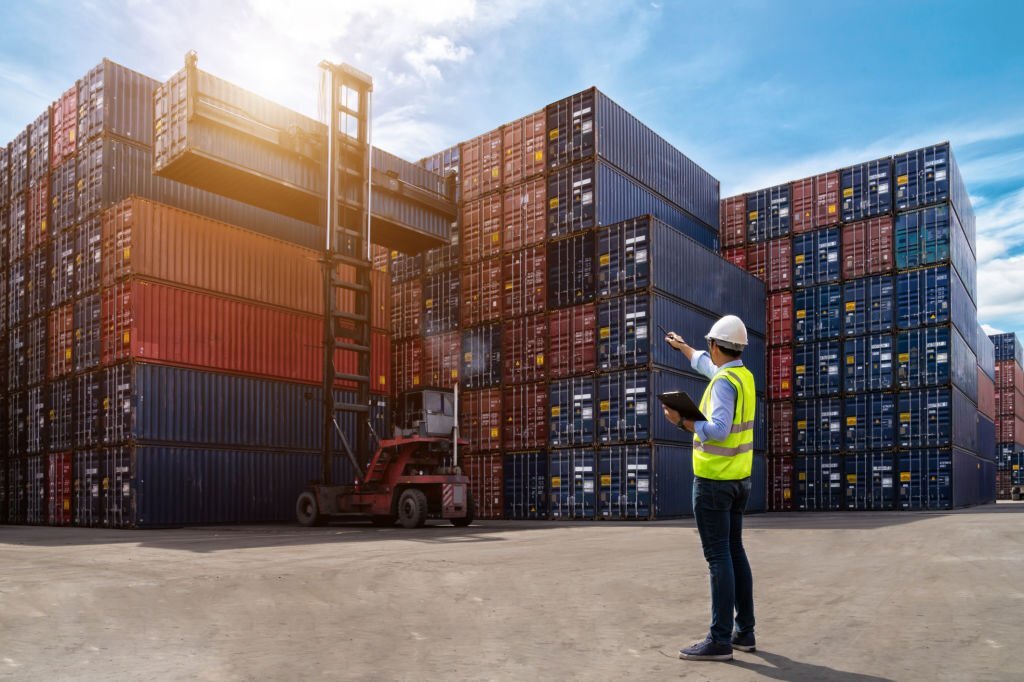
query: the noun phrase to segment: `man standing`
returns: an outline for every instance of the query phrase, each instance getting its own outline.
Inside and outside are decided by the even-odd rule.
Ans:
[[[714,324],[706,338],[708,352],[695,350],[673,331],[667,334],[666,341],[685,355],[694,369],[710,379],[699,406],[707,421],[683,420],[677,411],[664,407],[665,418],[693,434],[693,509],[705,557],[709,565],[712,612],[710,631],[704,640],[680,650],[680,659],[725,661],[733,659],[733,648],[745,651],[755,651],[752,574],[742,542],[742,515],[750,493],[755,409],[755,386],[753,376],[740,359],[748,339],[745,325],[737,316],[727,315]]]

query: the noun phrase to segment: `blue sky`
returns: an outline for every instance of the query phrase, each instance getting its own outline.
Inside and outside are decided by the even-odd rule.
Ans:
[[[952,142],[979,217],[980,320],[995,329],[1024,332],[1024,49],[1020,40],[1024,3],[985,1],[822,2],[753,0],[734,2],[589,0],[585,2],[426,0],[291,0],[119,0],[8,2],[0,6],[0,142],[8,140],[103,56],[161,79],[180,69],[185,51],[198,50],[201,67],[310,115],[316,115],[317,62],[323,58],[352,63],[375,77],[375,142],[404,157],[415,158],[464,140],[590,85],[597,86],[722,180],[723,196],[947,139]]]

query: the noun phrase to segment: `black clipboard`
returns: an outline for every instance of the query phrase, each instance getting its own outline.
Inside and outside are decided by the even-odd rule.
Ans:
[[[679,391],[672,391],[659,394],[658,397],[662,404],[678,412],[682,418],[694,421],[704,421],[705,417],[687,393]]]

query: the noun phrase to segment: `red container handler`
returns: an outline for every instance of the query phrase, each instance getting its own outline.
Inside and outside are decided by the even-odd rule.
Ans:
[[[395,338],[406,338],[419,336],[422,331],[423,296],[422,281],[418,278],[411,280],[392,284],[391,330]]]
[[[74,322],[74,307],[71,303],[54,309],[49,313],[49,359],[48,378],[52,380],[72,373],[74,369],[73,354],[73,349],[75,337]]]
[[[503,411],[504,415],[503,442],[505,450],[526,450],[544,447],[547,443],[548,423],[548,391],[544,381],[526,384],[517,384],[503,388]]]
[[[773,401],[769,403],[768,430],[769,439],[768,452],[771,457],[793,454],[794,434],[794,407],[791,401]]]
[[[767,316],[768,346],[775,346],[792,344],[794,340],[793,322],[794,318],[793,296],[792,292],[780,292],[769,295],[767,303]]]
[[[549,347],[547,363],[550,377],[555,379],[592,373],[596,367],[596,329],[597,325],[596,304],[590,303],[552,311],[548,315],[548,331]]]
[[[500,128],[463,143],[460,150],[461,168],[460,177],[463,201],[468,201],[497,190],[501,187],[502,147],[502,132]]]
[[[546,127],[546,112],[542,110],[502,126],[502,138],[503,159],[501,180],[503,187],[508,187],[528,178],[543,174],[545,167]]]
[[[746,195],[740,195],[724,199],[720,203],[720,228],[721,244],[722,248],[729,247],[742,246],[746,244],[746,235],[747,231],[746,220]]]
[[[51,137],[50,151],[51,155],[51,167],[56,168],[64,161],[74,156],[76,148],[76,144],[78,121],[78,87],[72,87],[59,98],[52,108]]]
[[[502,196],[503,207],[502,218],[502,250],[506,253],[517,251],[531,245],[543,243],[546,237],[547,188],[543,177],[539,177],[514,186],[506,190]]]
[[[460,435],[468,441],[470,452],[477,453],[501,450],[502,422],[502,396],[500,387],[487,389],[464,391],[460,392],[459,421]]]
[[[28,195],[28,202],[26,210],[27,218],[26,243],[28,251],[32,251],[46,243],[49,238],[49,181],[45,178],[30,187]]]
[[[58,526],[68,526],[72,524],[73,516],[73,456],[71,452],[49,454],[48,459],[47,496],[47,517],[49,525]]]
[[[736,246],[722,249],[722,255],[725,259],[744,270],[747,271],[747,260],[746,247],[742,246]]]
[[[768,493],[767,506],[768,511],[776,512],[783,511],[793,511],[795,507],[793,491],[795,482],[793,457],[771,457],[766,460]]]
[[[890,273],[894,269],[893,246],[893,221],[891,216],[883,216],[844,225],[841,232],[841,252],[843,256],[843,279],[852,279],[877,274]]]
[[[492,258],[487,260],[464,265],[460,274],[461,280],[461,319],[464,326],[471,327],[498,320],[502,317],[501,305],[503,296],[502,277],[502,259]]]
[[[540,381],[546,377],[546,352],[548,325],[543,313],[537,315],[508,318],[504,321],[502,329],[502,346],[503,382],[510,383]]]
[[[769,366],[768,370],[769,378],[768,395],[771,400],[793,398],[794,352],[792,347],[777,347],[769,349]]]
[[[821,174],[815,177],[815,227],[820,228],[839,224],[841,215],[839,209],[840,175],[838,171]]]
[[[396,396],[408,391],[420,388],[422,383],[423,371],[423,340],[417,337],[409,339],[392,341],[392,363],[393,389]]]
[[[778,291],[790,288],[792,281],[792,242],[790,238],[781,238],[748,246],[747,253],[747,270],[766,283],[768,291]]]
[[[460,237],[461,257],[463,265],[499,255],[501,248],[501,239],[503,228],[503,203],[501,194],[493,194],[476,200],[466,200],[461,213],[462,220]]]
[[[503,453],[479,453],[466,455],[459,463],[470,480],[470,491],[475,505],[475,517],[481,519],[499,519],[504,518],[504,492]]]
[[[505,319],[544,311],[547,298],[546,280],[547,276],[547,248],[541,244],[512,253],[506,254],[502,259],[503,299],[502,313]]]
[[[461,355],[461,333],[457,331],[423,337],[422,366],[422,385],[426,387],[449,388],[458,383],[460,377]]]

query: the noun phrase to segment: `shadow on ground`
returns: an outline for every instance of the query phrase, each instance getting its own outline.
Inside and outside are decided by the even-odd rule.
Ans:
[[[748,655],[762,660],[754,663],[747,655],[733,660],[731,665],[745,669],[769,679],[792,681],[835,682],[895,682],[889,678],[838,670],[825,666],[796,661],[781,655],[760,650]]]

